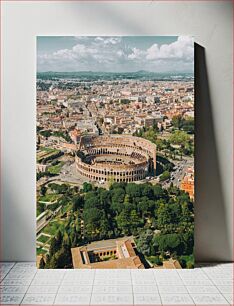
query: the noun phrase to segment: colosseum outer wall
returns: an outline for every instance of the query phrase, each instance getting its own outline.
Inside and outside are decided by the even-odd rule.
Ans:
[[[144,179],[148,174],[155,175],[156,173],[156,145],[145,139],[129,135],[110,135],[106,136],[82,136],[76,156],[76,167],[80,174],[86,177],[91,181],[103,181],[113,180],[117,182],[131,182]]]

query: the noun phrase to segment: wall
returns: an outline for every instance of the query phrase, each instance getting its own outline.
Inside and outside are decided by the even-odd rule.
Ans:
[[[232,260],[232,107],[232,4],[228,1],[171,1],[99,2],[83,2],[66,1],[62,2],[12,1],[4,1],[2,5],[2,38],[3,42],[2,59],[3,66],[2,99],[2,201],[1,219],[2,247],[2,260],[35,261],[35,134],[35,115],[36,35],[193,35],[197,43],[205,48],[205,59],[204,49],[198,48],[197,55],[200,59],[196,71],[201,74],[197,79],[198,90],[197,113],[197,150],[196,167],[197,171],[196,232],[196,260]]]

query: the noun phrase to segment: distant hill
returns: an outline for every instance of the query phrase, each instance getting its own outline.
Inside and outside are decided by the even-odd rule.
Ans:
[[[155,72],[151,72],[143,70],[133,72],[95,72],[89,71],[67,72],[54,72],[50,71],[46,72],[37,72],[37,78],[46,80],[57,79],[75,79],[83,81],[90,81],[111,80],[122,80],[126,79],[127,80],[131,79],[148,80],[191,80],[195,77],[193,73],[179,72],[181,73],[175,72],[167,72],[163,73]]]

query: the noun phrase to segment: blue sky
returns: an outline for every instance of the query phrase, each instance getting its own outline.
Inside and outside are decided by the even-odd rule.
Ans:
[[[37,68],[39,72],[44,71],[59,71],[63,72],[74,71],[94,71],[117,72],[123,72],[145,70],[159,72],[193,72],[194,49],[193,42],[193,38],[189,36],[96,36],[39,36],[37,39]]]

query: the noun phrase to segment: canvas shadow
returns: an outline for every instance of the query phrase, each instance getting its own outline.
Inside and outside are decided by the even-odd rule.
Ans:
[[[214,128],[214,121],[212,113],[212,102],[210,93],[208,73],[206,63],[205,48],[195,43],[195,123],[195,141],[196,145],[195,152],[195,258],[197,262],[216,262],[225,261],[229,258],[232,258],[232,248],[229,242],[228,232],[225,208],[225,200],[220,169],[220,165]]]

